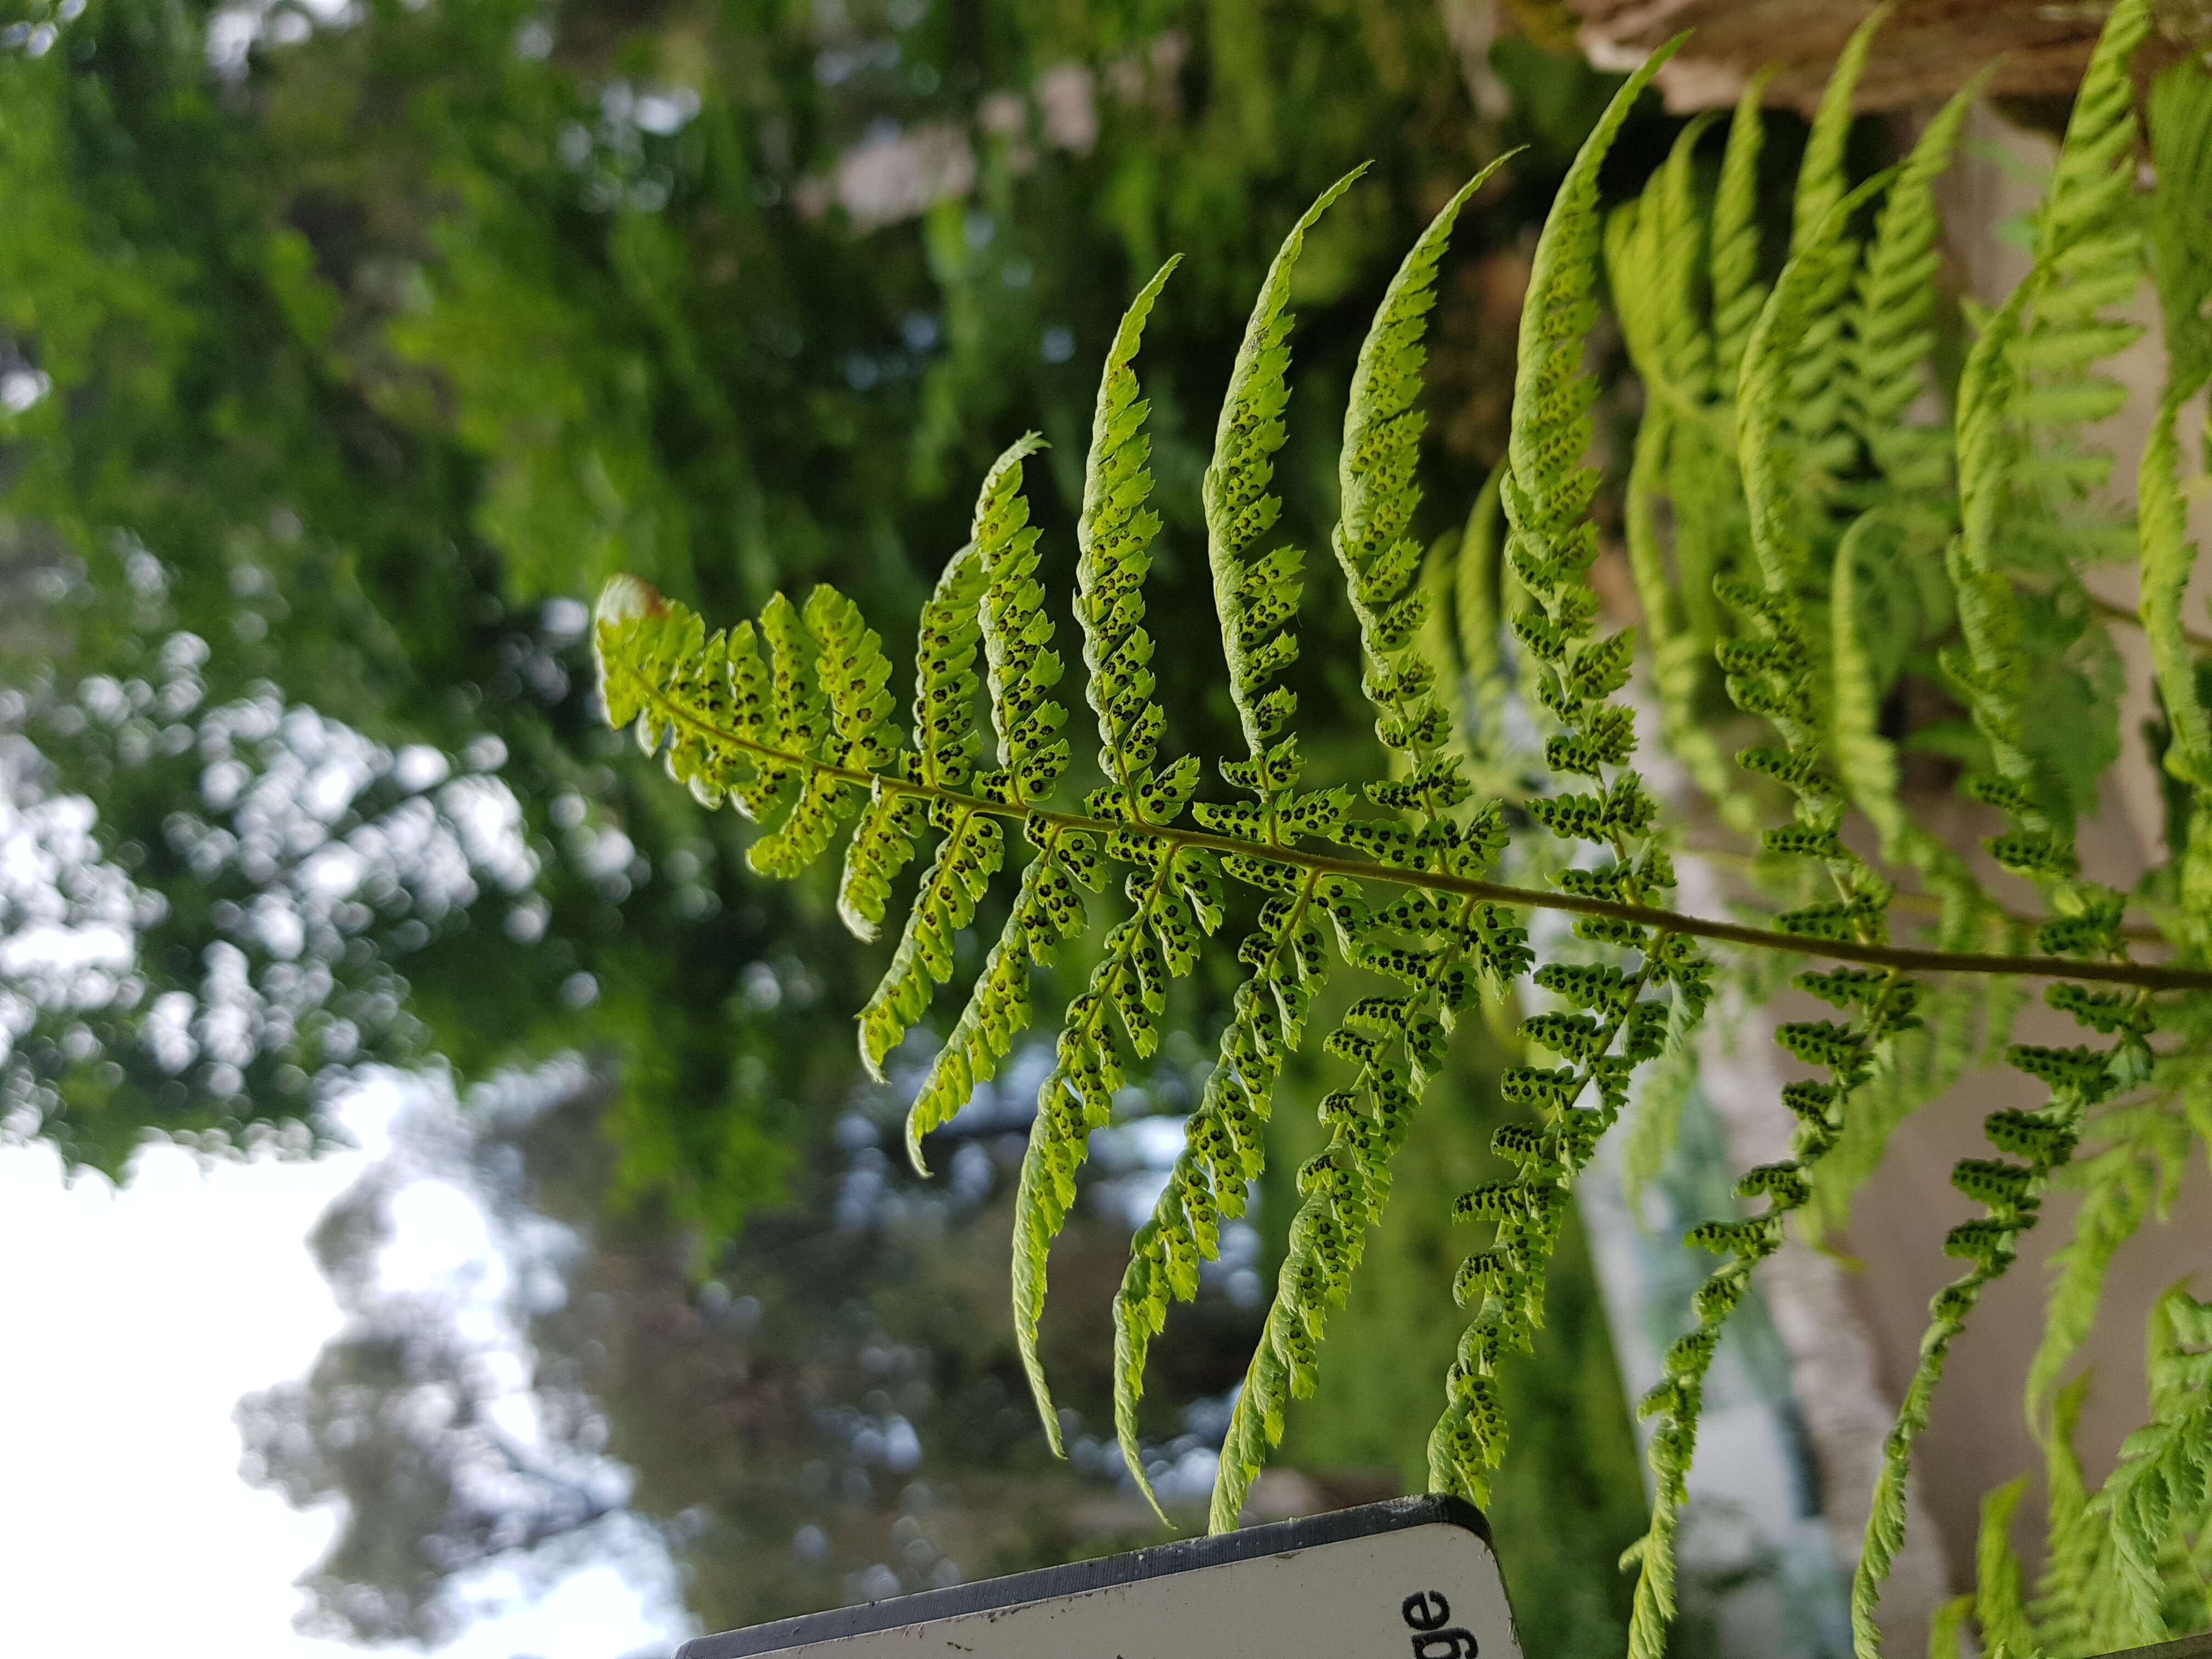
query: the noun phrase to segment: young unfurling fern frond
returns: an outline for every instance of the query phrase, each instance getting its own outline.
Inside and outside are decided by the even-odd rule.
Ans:
[[[1522,323],[1508,470],[1501,487],[1510,529],[1507,558],[1533,602],[1515,621],[1540,703],[1564,729],[1546,745],[1551,769],[1596,785],[1595,791],[1546,795],[1529,803],[1530,813],[1556,837],[1601,850],[1607,862],[1561,872],[1560,886],[1641,902],[1673,884],[1672,869],[1651,836],[1656,806],[1628,761],[1636,742],[1632,711],[1614,697],[1627,677],[1629,636],[1595,637],[1596,598],[1586,578],[1598,549],[1588,512],[1597,475],[1583,465],[1595,386],[1583,362],[1598,260],[1597,171],[1623,120],[1672,47],[1664,48],[1620,89],[1574,162],[1538,244]],[[1507,1099],[1534,1109],[1540,1123],[1501,1128],[1492,1148],[1516,1166],[1512,1175],[1462,1196],[1456,1213],[1494,1225],[1493,1243],[1462,1265],[1454,1294],[1476,1310],[1447,1378],[1445,1409],[1430,1438],[1431,1486],[1480,1501],[1507,1439],[1495,1373],[1506,1355],[1527,1351],[1541,1317],[1542,1276],[1556,1246],[1573,1180],[1624,1103],[1632,1068],[1660,1053],[1674,1018],[1662,988],[1701,1009],[1709,967],[1680,935],[1592,917],[1576,926],[1584,939],[1632,952],[1628,964],[1547,963],[1535,979],[1573,1011],[1532,1016],[1521,1028],[1528,1042],[1568,1062],[1561,1067],[1511,1066],[1502,1081]]]

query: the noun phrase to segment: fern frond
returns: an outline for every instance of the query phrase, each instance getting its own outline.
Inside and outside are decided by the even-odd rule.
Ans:
[[[1124,888],[1134,910],[1109,931],[1087,987],[1069,1003],[1055,1048],[1055,1064],[1042,1085],[1017,1188],[1013,1253],[1013,1305],[1018,1348],[1050,1443],[1060,1453],[1060,1429],[1036,1346],[1050,1247],[1066,1221],[1091,1131],[1106,1125],[1124,1074],[1111,1025],[1118,1022],[1128,1047],[1141,1058],[1156,1051],[1169,981],[1195,967],[1200,938],[1220,925],[1218,857],[1198,847],[1115,836],[1107,851],[1133,866]],[[1199,762],[1190,756],[1157,773],[1152,765],[1164,720],[1153,691],[1140,589],[1158,520],[1145,504],[1152,485],[1141,428],[1146,410],[1132,367],[1146,320],[1175,263],[1170,259],[1133,301],[1109,352],[1100,385],[1079,528],[1077,611],[1085,634],[1089,697],[1097,716],[1107,786],[1090,798],[1091,812],[1110,822],[1164,829],[1179,817],[1199,784]],[[1058,833],[1042,819],[1034,821],[1042,860],[1054,856]],[[1034,618],[1024,622],[1024,640],[1038,638],[1046,626]]]
[[[2027,1370],[2025,1397],[2029,1427],[2039,1436],[2046,1434],[2045,1413],[2062,1373],[2091,1334],[2110,1266],[2119,1250],[2150,1216],[2171,1204],[2189,1157],[2190,1126],[2172,1099],[2147,1102],[2105,1114],[2092,1130],[2102,1143],[2071,1166],[2068,1182],[2083,1193],[2070,1236],[2050,1257],[2044,1332]]]
[[[1422,549],[1409,533],[1421,494],[1413,478],[1425,419],[1419,406],[1427,315],[1433,307],[1436,270],[1462,206],[1506,160],[1501,156],[1468,181],[1438,212],[1395,274],[1361,349],[1354,375],[1339,464],[1340,520],[1331,538],[1359,626],[1365,667],[1362,687],[1377,712],[1377,735],[1385,746],[1425,765],[1441,744],[1450,721],[1435,695],[1435,668],[1424,659],[1417,644],[1430,599],[1418,583]],[[1424,815],[1434,824],[1458,801],[1425,799]]]
[[[1965,1631],[1966,1620],[1973,1607],[1974,1599],[1971,1594],[1963,1594],[1941,1603],[1931,1614],[1927,1659],[1960,1659],[1960,1639]]]
[[[1856,94],[1875,36],[1894,9],[1895,0],[1885,0],[1855,29],[1838,54],[1810,125],[1793,196],[1791,242],[1792,253],[1805,248],[1850,188],[1846,168],[1846,149],[1855,112]]]
[[[1607,227],[1606,258],[1614,301],[1648,400],[1636,437],[1624,508],[1626,543],[1641,611],[1651,678],[1667,745],[1730,827],[1747,835],[1756,828],[1756,804],[1740,789],[1724,749],[1699,709],[1713,641],[1710,628],[1697,625],[1719,562],[1712,498],[1736,491],[1734,459],[1724,452],[1726,409],[1713,401],[1713,337],[1698,311],[1704,229],[1696,202],[1692,159],[1705,125],[1693,121],[1682,133],[1639,201],[1618,210]],[[1668,569],[1659,524],[1662,501],[1672,504],[1677,568]]]
[[[2092,1504],[2110,1528],[2112,1616],[2096,1636],[2122,1647],[2158,1643],[2172,1633],[2166,1620],[2168,1554],[2178,1535],[2212,1520],[2212,1304],[2189,1296],[2185,1281],[2170,1288],[2153,1310],[2148,1357],[2153,1418],[2123,1443],[2119,1464]],[[2201,1580],[2185,1617],[2200,1624],[2209,1609]]]
[[[2158,182],[2153,201],[2150,250],[2169,360],[2168,379],[2154,413],[2137,475],[2142,554],[2140,610],[2158,690],[2171,733],[2164,769],[2192,793],[2195,803],[2185,847],[2176,848],[2180,871],[2180,908],[2190,942],[2198,953],[2212,952],[2212,732],[2183,617],[2183,604],[2199,550],[2189,537],[2178,426],[2183,405],[2212,378],[2212,219],[2203,205],[2212,196],[2212,74],[2186,58],[2164,70],[2154,86],[2150,109],[2152,148]],[[2212,422],[2208,423],[2204,450],[2212,465]]]
[[[2136,544],[2124,520],[2088,503],[2105,484],[2112,462],[2110,453],[2082,441],[2083,429],[2116,412],[2126,400],[2125,388],[2097,366],[2139,337],[2142,328],[2111,314],[2135,297],[2142,279],[2143,238],[2134,202],[2138,126],[2130,62],[2151,27],[2149,0],[2121,0],[2110,15],[2079,90],[2037,226],[2036,293],[2014,347],[2014,418],[2034,464],[2019,476],[2009,554],[2015,562],[2079,562],[2086,548],[2112,558],[2133,554]]]
[[[1725,1211],[1684,1242],[1718,1257],[1641,1409],[1656,1418],[1647,1533],[1623,1559],[1638,1570],[1630,1659],[1662,1659],[1705,1385],[1729,1321],[1791,1216],[1838,1225],[1891,1127],[1977,1058],[2004,1060],[2046,1086],[2044,1103],[1993,1114],[1952,1183],[1978,1212],[1950,1230],[1964,1271],[1932,1304],[1930,1329],[1885,1449],[1851,1609],[1860,1659],[1874,1659],[1875,1599],[1902,1539],[1905,1484],[1948,1352],[2053,1187],[2087,1189],[2073,1240],[2056,1257],[2044,1342],[2027,1381],[2051,1486],[2050,1566],[2032,1603],[2003,1538],[2017,1486],[1986,1505],[1977,1620],[1989,1644],[2063,1659],[2212,1621],[2212,1308],[2176,1291],[2160,1304],[2151,1423],[2092,1498],[2069,1437],[2084,1383],[2062,1389],[2119,1244],[2172,1200],[2194,1137],[2212,1136],[2212,757],[2197,667],[2179,613],[2190,573],[2180,410],[2212,376],[2212,92],[2200,67],[2162,79],[2152,115],[2160,191],[2147,222],[2136,198],[2130,60],[2148,0],[2118,0],[2077,101],[2027,281],[1979,319],[1957,398],[1955,516],[1943,433],[1909,426],[1934,334],[1935,192],[1972,90],[1947,106],[1899,170],[1852,190],[1845,175],[1853,88],[1885,8],[1856,33],[1824,98],[1798,180],[1790,258],[1771,292],[1760,285],[1761,80],[1737,106],[1709,210],[1700,198],[1694,124],[1639,198],[1601,218],[1597,174],[1673,43],[1627,82],[1577,157],[1539,239],[1522,317],[1507,457],[1460,532],[1415,537],[1419,398],[1438,263],[1466,203],[1488,173],[1456,194],[1406,255],[1360,351],[1340,459],[1340,519],[1333,533],[1387,769],[1353,787],[1307,790],[1284,671],[1297,659],[1302,556],[1273,544],[1273,459],[1285,441],[1292,264],[1341,179],[1294,227],[1270,268],[1237,360],[1203,484],[1211,577],[1243,752],[1218,767],[1235,799],[1198,801],[1200,760],[1164,759],[1144,592],[1159,523],[1137,367],[1172,259],[1133,301],[1105,359],[1085,471],[1073,606],[1103,785],[1062,801],[1072,744],[1024,484],[1032,434],[990,469],[964,546],[921,607],[911,729],[894,711],[883,640],[834,588],[715,634],[682,606],[617,579],[595,628],[605,711],[705,803],[732,802],[760,826],[748,853],[763,873],[796,876],[845,836],[836,904],[851,931],[874,939],[913,886],[888,969],[860,1018],[864,1060],[878,1074],[951,976],[1018,830],[1028,854],[1003,927],[931,1059],[907,1121],[915,1165],[1030,1021],[1032,972],[1084,933],[1084,893],[1108,895],[1096,965],[1067,1003],[1014,1194],[1013,1312],[1021,1358],[1049,1439],[1060,1433],[1037,1350],[1051,1251],[1092,1137],[1164,1036],[1171,983],[1225,915],[1222,883],[1257,890],[1242,979],[1182,1148],[1114,1303],[1115,1432],[1140,1489],[1145,1378],[1170,1306],[1195,1294],[1262,1170],[1267,1122],[1331,957],[1389,981],[1349,1004],[1322,1049],[1346,1073],[1319,1104],[1327,1140],[1300,1171],[1282,1272],[1231,1420],[1210,1516],[1233,1527],[1291,1400],[1312,1393],[1330,1310],[1341,1304],[1458,1018],[1486,978],[1486,1011],[1523,1062],[1500,1076],[1503,1165],[1456,1203],[1489,1237],[1461,1263],[1455,1298],[1469,1310],[1428,1447],[1431,1484],[1480,1502],[1507,1449],[1500,1366],[1528,1350],[1577,1182],[1649,1066],[1630,1151],[1631,1181],[1648,1178],[1695,1077],[1695,1034],[1717,970],[1697,942],[1712,939],[1820,964],[1796,976],[1834,1016],[1790,1020],[1774,1035],[1814,1074],[1785,1087],[1790,1155],[1745,1172]],[[2072,841],[2098,765],[2118,739],[2115,658],[2080,568],[2116,545],[2087,495],[2103,477],[2078,428],[2112,404],[2100,361],[2130,337],[2114,311],[2141,275],[2147,225],[2174,371],[2145,458],[2143,615],[2172,735],[2175,862],[2134,896],[2181,951],[2172,964],[2129,956],[2128,896],[2080,876]],[[1646,400],[1626,501],[1629,562],[1667,741],[1721,816],[1757,838],[1753,879],[1788,908],[1759,928],[1664,907],[1675,881],[1655,794],[1638,772],[1632,630],[1604,631],[1591,579],[1599,538],[1588,364],[1601,253]],[[2003,819],[1987,849],[2036,887],[2045,919],[2001,910],[1963,859],[1907,810],[1882,712],[1893,687],[1938,657],[1973,726],[1968,793]],[[1853,851],[1845,812],[1855,805],[1940,912],[1932,950],[1892,942],[1887,880]],[[2094,1038],[2067,1046],[2008,1040],[2026,978]],[[1717,690],[1773,736],[1724,761]],[[1536,963],[1525,917],[1568,913],[1573,939]],[[1930,1629],[1956,1659],[1958,1604]]]
[[[2027,1488],[2027,1477],[2023,1475],[1984,1495],[1976,1544],[1976,1590],[1973,1613],[1990,1651],[2026,1656],[2038,1652],[2039,1646],[2026,1604],[2024,1572],[2009,1538],[2010,1521]]]
[[[1085,694],[1096,711],[1101,739],[1100,770],[1120,793],[1114,805],[1139,817],[1164,719],[1153,696],[1152,642],[1143,624],[1142,583],[1150,566],[1148,547],[1159,528],[1158,516],[1146,505],[1153,483],[1146,465],[1150,447],[1142,428],[1148,410],[1131,365],[1153,304],[1180,258],[1168,260],[1128,307],[1108,355],[1097,402],[1078,538],[1076,614],[1085,639]]]
[[[1759,586],[1728,585],[1751,632],[1719,647],[1729,694],[1746,712],[1765,716],[1784,740],[1782,750],[1747,750],[1744,763],[1782,782],[1796,799],[1796,822],[1765,834],[1766,849],[1804,860],[1832,880],[1851,929],[1865,940],[1883,939],[1891,889],[1838,840],[1844,806],[1818,706],[1800,591],[1811,562],[1802,514],[1802,494],[1786,431],[1812,310],[1832,292],[1852,211],[1887,181],[1880,178],[1832,199],[1818,222],[1802,231],[1747,344],[1735,414]],[[1766,1198],[1765,1209],[1744,1219],[1707,1221],[1685,1241],[1728,1257],[1692,1297],[1696,1323],[1664,1355],[1661,1379],[1639,1404],[1639,1413],[1658,1418],[1647,1449],[1654,1493],[1650,1528],[1623,1559],[1639,1573],[1630,1631],[1632,1659],[1659,1659],[1675,1608],[1674,1552],[1704,1401],[1703,1389],[1727,1320],[1748,1292],[1755,1267],[1781,1246],[1787,1216],[1812,1200],[1812,1173],[1840,1135],[1851,1100],[1896,1035],[1917,1024],[1917,987],[1899,975],[1856,971],[1799,975],[1797,986],[1847,1012],[1846,1020],[1787,1024],[1776,1035],[1797,1060],[1826,1069],[1827,1081],[1792,1083],[1785,1097],[1800,1121],[1790,1158],[1749,1171],[1736,1188],[1740,1199]]]
[[[2094,1373],[2086,1372],[2054,1396],[2051,1423],[2044,1434],[2046,1515],[2045,1559],[2030,1611],[2044,1647],[2057,1659],[2077,1659],[2094,1651],[2093,1630],[2097,1620],[2099,1559],[2104,1542],[2089,1514],[2089,1493],[2075,1443],[2077,1425]]]
[[[1257,811],[1199,810],[1208,826],[1267,843],[1296,842],[1301,828],[1323,823],[1332,809],[1294,798],[1299,762],[1294,738],[1273,741],[1296,709],[1293,693],[1272,683],[1295,659],[1303,555],[1297,548],[1253,555],[1279,514],[1280,500],[1269,490],[1273,455],[1284,441],[1291,314],[1287,307],[1290,277],[1308,231],[1364,169],[1363,166],[1330,186],[1295,224],[1275,256],[1249,318],[1228,387],[1203,490],[1210,566],[1235,704],[1249,755],[1222,769],[1230,783],[1259,797]],[[1196,1295],[1199,1264],[1218,1255],[1220,1222],[1243,1214],[1248,1185],[1261,1174],[1274,1084],[1285,1055],[1301,1042],[1306,1010],[1327,969],[1315,921],[1317,878],[1310,873],[1295,892],[1270,900],[1238,953],[1250,974],[1236,993],[1214,1069],[1185,1128],[1185,1145],[1150,1218],[1138,1230],[1115,1305],[1116,1436],[1126,1462],[1149,1504],[1159,1507],[1142,1462],[1138,1413],[1151,1340],[1164,1330],[1169,1303]],[[1349,917],[1359,902],[1352,883],[1333,881],[1320,902]]]
[[[1915,552],[1936,553],[1907,526],[1877,510],[1857,518],[1838,544],[1829,582],[1827,645],[1831,678],[1827,725],[1836,775],[1849,800],[1875,829],[1884,859],[1911,867],[1945,905],[1945,932],[1978,931],[1976,924],[1998,912],[1964,858],[1918,822],[1899,795],[1900,773],[1897,748],[1881,731],[1881,704],[1887,689],[1875,664],[1868,629],[1872,602],[1865,588],[1871,544],[1885,537]]]
[[[999,772],[980,779],[985,791],[1020,807],[1044,799],[1069,760],[1069,744],[1055,734],[1066,720],[1066,710],[1049,693],[1063,675],[1062,660],[1050,646],[1054,628],[1042,606],[1042,589],[1036,576],[1037,531],[1029,524],[1029,505],[1022,487],[1022,463],[1046,446],[1041,435],[1030,433],[1006,449],[988,474],[978,500],[972,535],[986,577],[981,616],[991,717],[998,738]]]
[[[1795,445],[1794,463],[1803,471],[1798,494],[1808,511],[1851,463],[1857,444],[1851,416],[1863,396],[1858,385],[1860,363],[1850,334],[1852,310],[1847,302],[1859,262],[1860,246],[1834,219],[1850,191],[1845,154],[1856,94],[1875,34],[1887,21],[1892,4],[1879,5],[1852,34],[1838,58],[1812,124],[1794,195],[1790,257],[1802,259],[1817,243],[1823,251],[1817,265],[1804,268],[1808,288],[1794,337],[1785,422]]]

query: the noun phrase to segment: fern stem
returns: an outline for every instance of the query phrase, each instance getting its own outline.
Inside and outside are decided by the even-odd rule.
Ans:
[[[1919,973],[1956,973],[2084,980],[2134,986],[2152,991],[2212,991],[2212,970],[2172,968],[2126,962],[2083,962],[2062,957],[1960,952],[1809,937],[1561,891],[1528,889],[1431,870],[1397,866],[1250,841],[1183,826],[1162,827],[1019,806],[892,775],[834,765],[751,740],[696,718],[640,677],[634,677],[634,695],[653,708],[656,720],[684,727],[704,742],[753,754],[775,765],[850,785],[939,801],[954,809],[1020,820],[1036,817],[1047,825],[1109,836],[1116,833],[1156,838],[1172,848],[1192,848],[1241,854],[1320,874],[1377,881],[1506,904],[1600,916],[1716,942]]]

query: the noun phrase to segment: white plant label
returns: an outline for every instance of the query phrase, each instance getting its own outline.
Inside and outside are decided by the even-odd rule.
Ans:
[[[1477,1511],[1452,1499],[1405,1499],[1072,1565],[847,1608],[690,1642],[678,1659],[1521,1659],[1512,1620],[1486,1527]]]

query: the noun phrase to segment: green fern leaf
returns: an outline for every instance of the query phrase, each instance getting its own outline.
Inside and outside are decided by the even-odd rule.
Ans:
[[[1899,168],[1882,209],[1859,276],[1852,319],[1856,361],[1852,381],[1857,404],[1854,416],[1861,440],[1889,483],[1903,491],[1928,492],[1941,489],[1948,471],[1948,434],[1913,426],[1905,420],[1911,407],[1929,386],[1925,365],[1936,342],[1936,314],[1941,252],[1935,185],[1949,165],[1960,128],[1992,71],[1986,70],[1969,81],[1931,120]]]
[[[1230,675],[1231,692],[1250,755],[1259,757],[1296,708],[1289,692],[1268,684],[1279,667],[1270,647],[1282,623],[1296,617],[1303,554],[1285,549],[1255,560],[1253,550],[1280,514],[1280,498],[1270,491],[1273,455],[1285,441],[1290,333],[1295,318],[1288,307],[1291,276],[1305,238],[1321,216],[1367,168],[1364,163],[1326,190],[1291,229],[1272,262],[1242,340],[1224,402],[1212,456],[1202,484],[1209,565]]]
[[[1361,348],[1347,410],[1340,465],[1340,517],[1332,539],[1359,622],[1367,669],[1363,684],[1378,715],[1377,735],[1411,765],[1405,782],[1370,793],[1419,817],[1433,846],[1432,867],[1473,876],[1489,866],[1487,836],[1463,836],[1447,816],[1468,793],[1455,757],[1443,751],[1451,721],[1435,696],[1435,671],[1419,647],[1428,594],[1419,583],[1420,547],[1407,532],[1420,496],[1413,478],[1423,421],[1418,404],[1427,313],[1433,306],[1435,272],[1461,210],[1498,163],[1464,185],[1433,218],[1389,283]],[[1498,927],[1482,927],[1468,900],[1448,924],[1430,914],[1407,929],[1424,940],[1442,934],[1442,949],[1403,952],[1401,975],[1414,990],[1382,1041],[1340,1027],[1330,1048],[1360,1066],[1353,1089],[1331,1095],[1322,1109],[1331,1142],[1300,1182],[1304,1200],[1291,1223],[1290,1250],[1222,1452],[1210,1516],[1215,1531],[1234,1528],[1251,1481],[1279,1436],[1287,1398],[1310,1394],[1326,1311],[1340,1300],[1389,1190],[1389,1165],[1429,1078],[1443,1063],[1442,1039],[1465,995],[1463,958],[1512,948]],[[1384,965],[1371,951],[1358,957],[1361,965]]]
[[[1760,278],[1759,162],[1765,134],[1760,102],[1775,71],[1765,69],[1749,77],[1732,115],[1712,215],[1711,240],[1711,281],[1715,368],[1721,390],[1732,398],[1753,325],[1765,304],[1766,294]]]
[[[1100,766],[1107,779],[1121,792],[1118,805],[1134,812],[1147,783],[1160,732],[1151,663],[1152,642],[1145,628],[1141,585],[1149,568],[1148,546],[1159,530],[1158,516],[1146,506],[1152,483],[1143,426],[1147,411],[1132,366],[1147,317],[1178,259],[1170,258],[1128,307],[1109,353],[1097,407],[1078,540],[1078,619],[1084,633],[1086,694],[1097,714],[1101,739]]]
[[[917,695],[917,727],[923,734],[921,777],[947,789],[965,773],[972,750],[966,687],[973,648],[966,626],[953,612],[973,592],[977,608],[976,632],[985,648],[992,716],[1000,737],[998,788],[1017,805],[1043,794],[1066,760],[1066,744],[1052,737],[1065,713],[1043,694],[1060,674],[1033,571],[1036,558],[1022,483],[1022,461],[1043,446],[1033,433],[1012,444],[993,465],[978,495],[969,545],[951,562],[924,614]],[[884,1060],[927,1010],[935,988],[951,977],[954,935],[971,923],[977,903],[1004,863],[1006,837],[997,820],[977,806],[940,803],[933,814],[943,834],[884,975],[859,1016],[860,1053],[871,1074],[881,1080]],[[923,1122],[940,1109],[909,1115],[909,1152],[918,1146]],[[941,1060],[944,1077],[950,1078],[955,1060]]]

